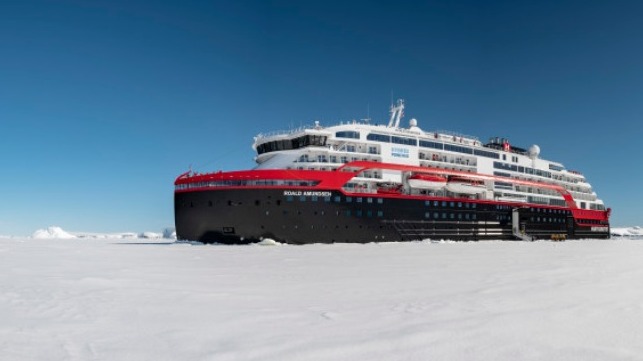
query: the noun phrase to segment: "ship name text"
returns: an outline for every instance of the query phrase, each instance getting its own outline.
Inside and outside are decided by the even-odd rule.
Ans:
[[[287,190],[282,194],[285,196],[310,196],[325,197],[329,197],[333,194],[332,193],[327,191],[301,191]]]

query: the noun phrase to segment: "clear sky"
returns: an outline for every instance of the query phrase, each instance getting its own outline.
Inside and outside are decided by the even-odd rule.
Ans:
[[[173,226],[173,180],[190,166],[199,171],[245,169],[253,167],[252,137],[258,133],[321,121],[322,126],[369,115],[375,122],[386,123],[392,95],[407,100],[407,118],[416,117],[424,130],[446,129],[477,136],[482,140],[495,135],[507,136],[515,146],[540,145],[542,158],[558,161],[584,173],[599,195],[613,211],[613,226],[643,225],[643,150],[643,1],[213,1],[6,1],[0,1],[0,235],[24,235],[53,224],[70,231],[156,231]]]

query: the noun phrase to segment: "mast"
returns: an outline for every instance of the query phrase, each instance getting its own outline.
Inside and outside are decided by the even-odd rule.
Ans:
[[[397,104],[396,106],[391,105],[390,111],[391,117],[390,115],[390,120],[388,125],[389,129],[391,127],[398,128],[402,117],[403,117],[404,113],[404,100],[402,99],[398,99]]]

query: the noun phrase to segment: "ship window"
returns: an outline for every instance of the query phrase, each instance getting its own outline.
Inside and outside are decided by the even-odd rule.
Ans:
[[[352,197],[346,197],[346,203],[351,203],[352,201]]]
[[[442,207],[446,207],[447,206],[447,202],[446,201],[442,201]]]
[[[452,213],[450,213],[450,219],[454,219],[454,214]]]
[[[336,132],[335,136],[338,138],[344,138],[359,139],[360,137],[360,133],[355,131],[338,131],[340,132]]]
[[[358,217],[362,217],[363,212],[361,211],[363,210],[357,210],[356,212],[356,216]]]
[[[325,198],[324,196],[324,201],[326,202],[330,202],[331,198],[330,196],[326,196]]]
[[[454,202],[450,202],[450,207],[452,207],[452,209],[455,205],[455,203]]]
[[[367,198],[367,203],[373,203],[373,199],[371,198]]]
[[[462,214],[459,213],[458,215],[458,219],[461,220],[462,218]]]
[[[430,212],[425,212],[425,218],[430,218]]]
[[[446,219],[447,218],[447,214],[443,212],[442,215],[442,219]]]
[[[383,199],[382,198],[378,198],[377,200],[378,204],[382,204],[383,203]]]
[[[372,211],[368,210],[370,211],[367,211],[367,217],[372,217],[373,215]]]
[[[462,208],[462,202],[458,202],[458,208]]]
[[[393,136],[391,137],[392,143],[405,145],[409,145],[416,146],[417,144],[417,139],[402,137]]]
[[[430,204],[431,202],[429,201],[425,201],[425,206],[430,206]]]
[[[346,216],[351,216],[351,211],[350,210],[346,210],[345,213]]]
[[[476,214],[472,214],[472,219],[475,220],[476,220],[477,216]]]
[[[361,197],[357,197],[359,198],[356,198],[357,203],[362,203],[362,199],[363,200]]]
[[[318,201],[318,196],[313,196],[312,195],[311,200],[315,202]]]
[[[475,148],[474,153],[475,155],[482,156],[490,158],[499,159],[499,154],[494,152],[487,151],[476,149]]]
[[[436,206],[436,208],[439,204],[439,202],[438,201],[434,201],[434,206]]]
[[[433,217],[434,219],[438,219],[439,218],[439,214],[438,212],[434,212]]]
[[[470,219],[470,214],[468,213],[465,214],[465,219],[468,220]]]
[[[445,144],[444,147],[445,150],[449,151],[462,153],[467,154],[473,154],[473,150],[470,148],[465,147],[461,146],[453,145],[449,144]]]
[[[341,202],[341,197],[339,196],[335,196],[334,199],[335,202],[337,203]]]
[[[391,141],[391,137],[388,135],[379,134],[373,133],[371,133],[367,135],[367,140],[369,140],[381,142],[389,142]]]
[[[473,207],[475,209],[477,206],[476,202],[475,204],[474,202],[472,205],[472,209]]]
[[[444,144],[435,142],[420,140],[419,144],[420,144],[421,147],[437,149],[443,150],[443,145]]]
[[[300,196],[299,199],[300,202],[305,202],[306,199],[305,196]]]
[[[377,211],[377,216],[379,217],[383,217],[383,211]]]

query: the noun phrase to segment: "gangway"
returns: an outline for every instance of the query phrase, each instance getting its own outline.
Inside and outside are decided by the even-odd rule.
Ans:
[[[534,241],[535,239],[533,236],[526,234],[524,227],[521,227],[520,222],[520,209],[527,207],[517,207],[512,209],[512,232],[515,237],[524,241]]]

